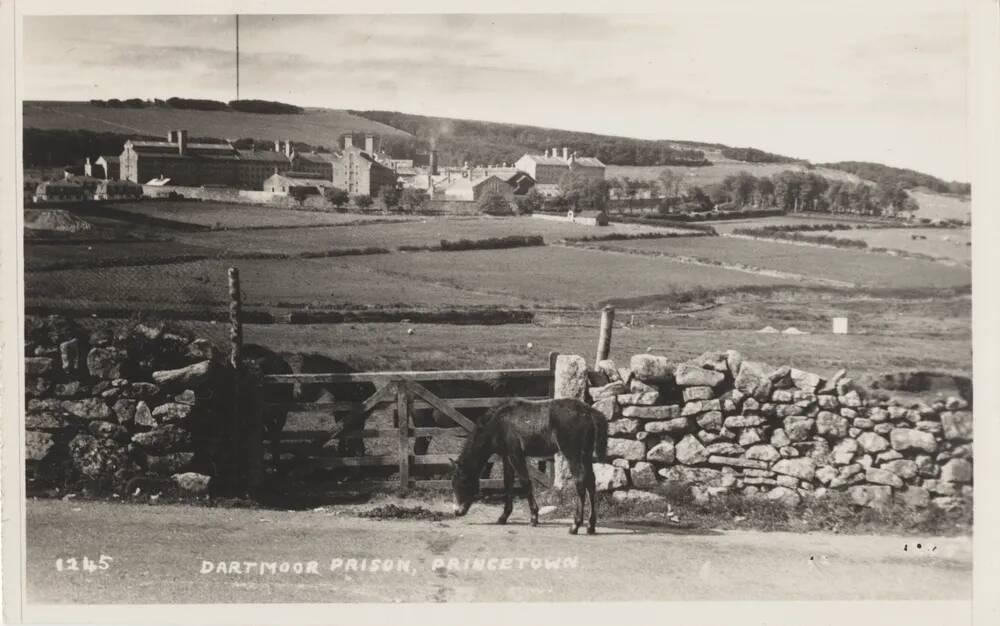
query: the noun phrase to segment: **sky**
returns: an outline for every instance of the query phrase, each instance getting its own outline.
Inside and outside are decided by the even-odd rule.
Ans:
[[[733,5],[671,3],[654,14],[502,14],[240,15],[240,96],[318,107],[393,110],[419,114],[527,124],[653,139],[695,140],[753,147],[818,162],[861,159],[916,169],[948,179],[969,180],[967,123],[968,25],[964,2],[881,1],[868,3],[749,2]],[[22,99],[163,98],[174,96],[230,100],[235,98],[234,15],[148,16],[24,16]]]

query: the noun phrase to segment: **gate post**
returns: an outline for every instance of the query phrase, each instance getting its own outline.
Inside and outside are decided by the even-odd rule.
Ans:
[[[409,476],[412,459],[410,444],[410,425],[413,406],[413,394],[406,381],[402,381],[396,385],[397,403],[397,422],[399,437],[399,463],[400,487],[405,493],[409,488]]]
[[[245,443],[246,430],[243,426],[240,389],[242,366],[241,292],[238,268],[230,267],[228,271],[229,321],[230,356],[229,361],[232,378],[231,418],[229,422],[233,452],[233,486],[241,490],[248,484],[248,447]]]
[[[554,377],[554,398],[576,398],[580,400],[585,400],[588,385],[587,368],[585,360],[582,356],[574,355],[558,355],[555,360]],[[557,452],[554,456],[554,467],[553,488],[560,490],[569,486],[571,476],[566,459],[562,454]]]
[[[607,359],[610,351],[613,324],[615,313],[615,308],[609,305],[604,307],[602,311],[597,351],[595,360],[595,364],[600,361]]]

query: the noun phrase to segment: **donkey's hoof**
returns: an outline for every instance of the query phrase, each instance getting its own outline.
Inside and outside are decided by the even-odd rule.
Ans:
[[[499,517],[496,523],[499,525],[505,525],[507,522],[507,517]]]
[[[586,532],[588,535],[592,535],[596,534],[596,528],[594,527],[588,527]]]
[[[532,517],[530,522],[531,526],[536,527],[539,525],[539,521],[537,517]]]
[[[572,525],[569,530],[569,534],[574,535],[578,533],[579,526],[575,525]]]

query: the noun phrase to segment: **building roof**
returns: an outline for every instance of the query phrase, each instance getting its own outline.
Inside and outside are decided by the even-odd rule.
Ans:
[[[296,152],[294,156],[296,158],[307,162],[319,164],[330,164],[338,155],[331,153],[301,152],[302,153]]]
[[[101,160],[103,159],[106,163],[111,164],[118,164],[120,160],[119,156],[100,155],[96,160]]]
[[[583,218],[597,218],[602,217],[606,215],[603,211],[597,210],[582,210],[574,213],[574,217]]]
[[[41,182],[38,186],[45,189],[62,187],[82,190],[82,186],[76,182],[68,180],[56,180],[52,181],[47,181]]]
[[[574,164],[579,166],[588,167],[605,168],[605,165],[598,159],[594,157],[576,157],[572,160]]]
[[[286,172],[272,175],[268,180],[276,178],[285,182],[290,186],[298,186],[325,187],[333,186],[333,182],[328,179],[318,178],[314,175],[299,173]]]
[[[288,157],[281,153],[273,151],[261,150],[242,150],[236,150],[240,160],[279,163],[289,163]]]
[[[561,158],[537,154],[526,154],[521,158],[527,157],[533,160],[536,164],[543,165],[547,165],[568,166],[568,163]]]

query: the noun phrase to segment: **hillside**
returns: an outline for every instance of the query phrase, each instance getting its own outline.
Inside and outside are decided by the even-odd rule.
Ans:
[[[865,179],[890,185],[897,185],[909,190],[922,187],[937,193],[948,194],[969,195],[971,191],[971,184],[955,181],[945,181],[936,177],[909,169],[892,167],[877,163],[852,161],[829,163],[820,164],[826,168],[835,169],[851,173]]]
[[[229,111],[208,111],[162,108],[106,108],[82,102],[54,102],[36,101],[23,103],[24,129],[53,130],[84,130],[96,133],[131,135],[165,136],[170,129],[187,129],[191,136],[214,137],[228,139],[252,138],[268,140],[285,139],[329,148],[337,145],[342,134],[371,132],[387,138],[393,137],[406,138],[407,132],[343,111],[330,109],[308,109],[298,114],[266,114]]]
[[[473,120],[433,117],[389,111],[349,111],[356,115],[401,129],[425,142],[434,144],[443,163],[460,164],[467,161],[471,163],[511,163],[527,152],[541,152],[549,148],[565,148],[589,156],[595,156],[606,164],[644,166],[663,165],[706,166],[710,164],[705,155],[704,149],[719,149],[718,145],[676,142],[667,140],[649,140],[522,125]]]

